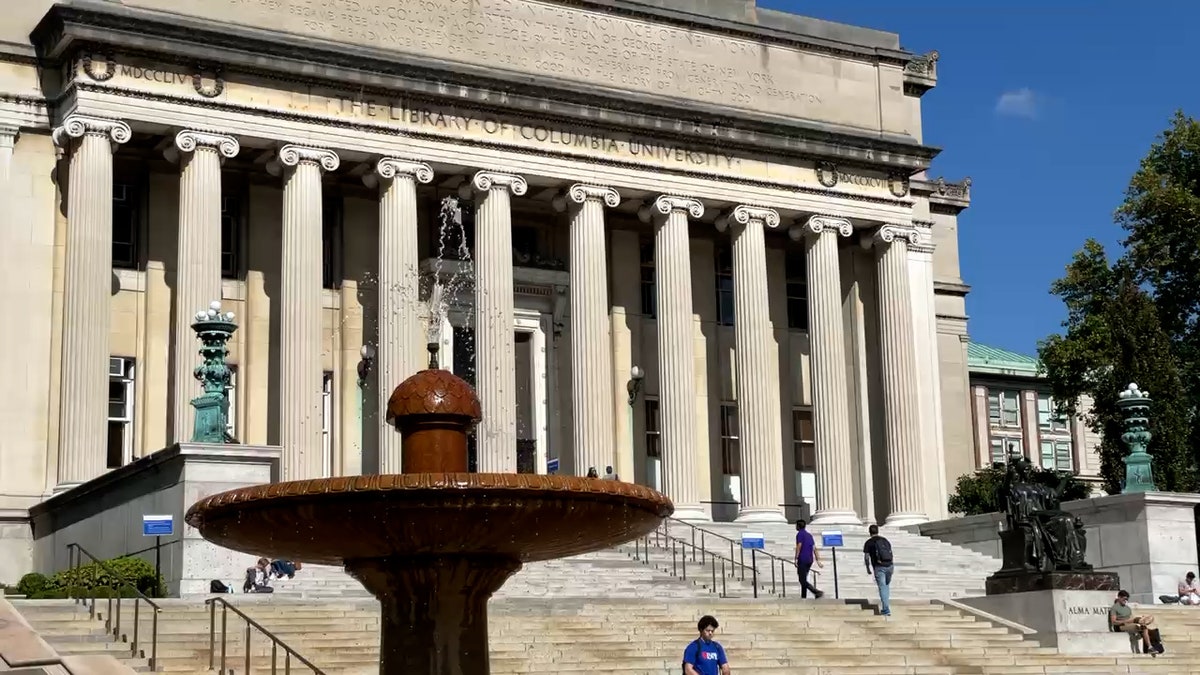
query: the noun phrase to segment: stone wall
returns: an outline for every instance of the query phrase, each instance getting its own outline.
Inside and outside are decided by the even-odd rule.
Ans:
[[[1157,603],[1159,595],[1175,595],[1178,581],[1189,571],[1198,571],[1196,511],[1200,503],[1200,494],[1156,493],[1111,495],[1065,503],[1063,509],[1082,518],[1087,531],[1087,561],[1099,571],[1116,572],[1136,603]],[[1003,520],[1002,514],[987,514],[925,523],[918,527],[920,534],[1000,558],[998,530]]]
[[[51,498],[29,510],[33,536],[33,568],[47,575],[68,567],[67,545],[76,543],[101,560],[132,553],[154,545],[154,538],[142,536],[143,515],[172,515],[175,521],[175,535],[163,538],[160,570],[171,596],[206,593],[212,578],[239,585],[245,569],[253,563],[253,556],[227,550],[203,540],[198,531],[182,522],[187,509],[201,498],[227,490],[275,481],[278,471],[280,448],[268,446],[176,444]],[[139,555],[153,564],[153,550]]]

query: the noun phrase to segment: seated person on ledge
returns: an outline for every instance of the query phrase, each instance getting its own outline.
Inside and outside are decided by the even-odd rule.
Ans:
[[[1189,571],[1183,580],[1179,583],[1178,587],[1179,603],[1185,605],[1196,605],[1200,604],[1200,585],[1197,584],[1195,573]]]
[[[1132,608],[1128,606],[1129,594],[1126,590],[1120,590],[1110,611],[1109,620],[1112,631],[1130,633],[1142,636],[1143,653],[1154,655],[1164,652],[1158,629],[1154,628],[1154,617],[1147,615],[1134,616]]]
[[[243,586],[243,593],[270,593],[274,591],[270,586],[270,561],[266,558],[259,558],[255,566],[247,568],[245,580]]]

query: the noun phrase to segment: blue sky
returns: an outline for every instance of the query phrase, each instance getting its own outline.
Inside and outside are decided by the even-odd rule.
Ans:
[[[923,2],[758,0],[760,6],[899,33],[904,48],[920,53],[939,50],[939,85],[923,97],[925,143],[943,148],[931,173],[953,179],[973,177],[972,206],[960,218],[960,251],[964,280],[973,287],[968,299],[969,331],[974,341],[1032,354],[1039,339],[1059,330],[1065,311],[1048,289],[1086,237],[1096,237],[1114,253],[1123,233],[1111,218],[1137,165],[1177,108],[1200,117],[1200,88],[1194,76],[1196,26],[1200,24],[1200,2],[1181,0],[1140,1],[1085,0],[927,0]]]

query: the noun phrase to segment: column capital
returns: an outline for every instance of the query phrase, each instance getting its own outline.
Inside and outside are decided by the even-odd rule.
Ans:
[[[506,189],[516,196],[522,196],[527,192],[528,186],[526,180],[519,175],[487,171],[479,171],[473,177],[471,183],[475,190],[482,192],[487,192],[494,189]]]
[[[179,152],[189,153],[201,148],[213,149],[226,158],[236,157],[240,150],[240,145],[236,138],[228,135],[206,131],[186,129],[177,133],[174,140],[174,146]]]
[[[923,242],[920,233],[916,228],[909,226],[890,224],[885,224],[876,231],[873,236],[873,242],[876,243],[890,245],[898,239],[903,241],[910,245],[919,245]]]
[[[324,171],[329,172],[337,170],[340,165],[340,157],[334,152],[328,149],[304,146],[293,144],[286,144],[279,149],[276,160],[267,165],[268,171],[274,175],[280,175],[282,166],[293,167],[306,163],[316,165]]]
[[[60,147],[65,147],[72,138],[80,138],[86,135],[93,135],[106,137],[115,144],[122,144],[129,141],[131,137],[131,128],[124,122],[117,120],[75,114],[71,114],[63,120],[62,124],[53,131],[52,136],[53,142]]]
[[[699,200],[689,197],[673,195],[661,195],[653,202],[639,209],[639,218],[644,222],[650,222],[651,218],[656,214],[664,216],[668,215],[674,211],[684,211],[692,218],[697,219],[703,216],[705,210],[703,205]]]
[[[790,238],[794,241],[798,241],[809,235],[819,235],[826,232],[844,237],[850,237],[853,233],[853,227],[849,220],[839,217],[819,215],[815,215],[808,218],[804,223],[793,225],[788,232]]]
[[[577,204],[582,204],[590,200],[598,201],[609,207],[615,207],[619,205],[621,200],[619,193],[614,189],[609,187],[590,184],[577,183],[570,186],[554,198],[552,203],[555,210],[560,212],[565,211],[568,205],[568,201]]]
[[[716,228],[722,232],[726,231],[731,221],[740,225],[746,225],[753,221],[761,223],[764,227],[773,229],[779,226],[781,220],[778,212],[774,209],[749,205],[739,205],[727,213],[719,217],[715,223]]]
[[[17,125],[4,123],[0,123],[0,148],[12,148],[15,144],[16,140],[20,133],[20,129]]]
[[[432,182],[435,173],[429,164],[418,161],[395,157],[383,157],[377,162],[373,172],[364,174],[362,178],[365,185],[372,188],[377,187],[380,179],[391,180],[398,176],[411,176],[416,182],[424,184]]]

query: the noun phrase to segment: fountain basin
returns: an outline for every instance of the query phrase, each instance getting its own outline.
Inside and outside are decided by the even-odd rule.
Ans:
[[[617,545],[648,533],[673,512],[673,504],[660,493],[636,484],[568,476],[520,474],[427,473],[350,476],[258,485],[213,495],[193,504],[184,519],[211,542],[252,555],[267,555],[312,563],[338,565],[354,560],[387,556],[489,554],[530,562],[576,555]]]

